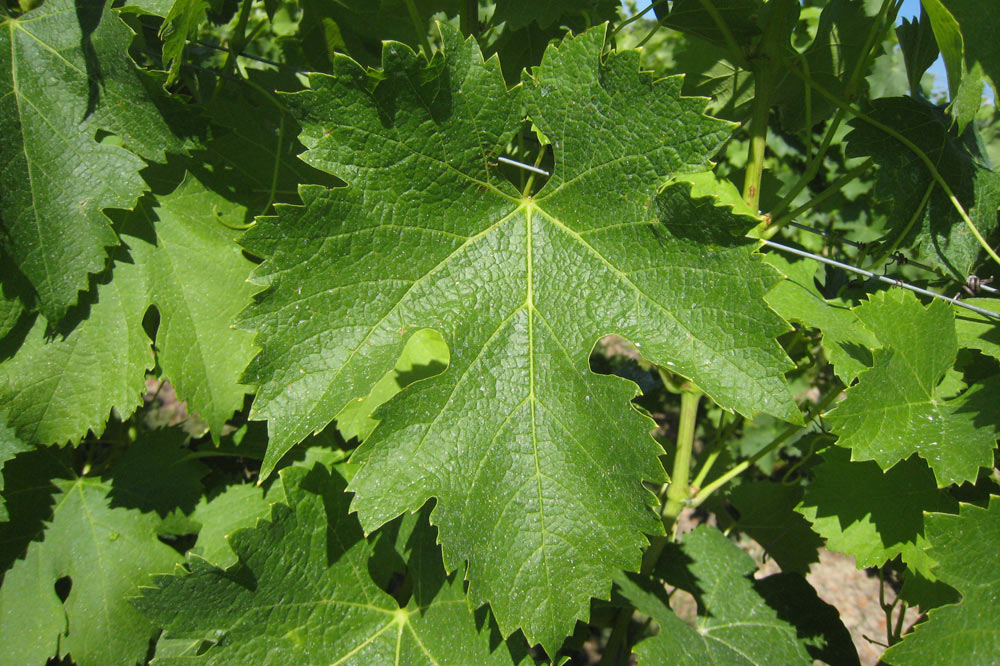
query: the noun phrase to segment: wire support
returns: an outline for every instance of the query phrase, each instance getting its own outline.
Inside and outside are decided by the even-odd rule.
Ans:
[[[535,173],[549,177],[551,173],[540,168],[520,162],[502,156],[497,158],[497,162],[507,164],[513,166]]]
[[[840,268],[853,273],[876,279],[889,285],[907,289],[920,294],[945,301],[957,306],[1000,321],[1000,314],[961,301],[956,297],[950,297],[883,275],[812,253],[764,239],[760,239],[763,244],[785,252]]]

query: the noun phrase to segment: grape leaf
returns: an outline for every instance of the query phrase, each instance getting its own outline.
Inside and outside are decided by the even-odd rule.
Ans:
[[[115,481],[76,476],[52,481],[58,489],[53,510],[42,534],[28,536],[42,540],[29,543],[25,556],[8,571],[0,588],[0,661],[6,664],[42,664],[49,657],[70,655],[79,666],[103,666],[107,664],[129,664],[144,660],[156,628],[125,600],[152,572],[169,572],[181,556],[157,539],[156,528],[160,521],[155,513],[142,513],[136,509],[112,508],[108,497]],[[58,597],[57,581],[68,577],[68,596]],[[57,464],[53,472],[60,476],[70,476]]]
[[[228,568],[237,563],[237,558],[226,538],[238,529],[254,527],[260,519],[267,519],[272,501],[265,500],[263,489],[253,484],[241,484],[226,487],[222,492],[209,499],[203,497],[195,508],[190,518],[200,524],[197,541],[191,551],[219,568]]]
[[[18,439],[13,430],[7,426],[4,420],[0,416],[0,522],[9,520],[5,497],[3,497],[4,483],[2,472],[6,463],[12,459],[19,453],[31,450],[31,447]]]
[[[246,281],[254,267],[234,241],[242,233],[230,227],[243,224],[247,210],[213,191],[189,174],[173,193],[159,198],[155,207],[143,206],[123,224],[120,233],[136,266],[140,267],[145,277],[146,302],[156,306],[161,318],[156,335],[157,357],[164,377],[170,380],[181,399],[206,422],[216,442],[226,421],[243,406],[244,395],[251,390],[237,381],[256,352],[252,334],[231,328],[235,317],[251,300],[257,289]]]
[[[779,484],[768,481],[742,483],[730,492],[729,500],[740,514],[735,526],[747,534],[764,547],[770,557],[776,561],[783,571],[806,574],[811,564],[819,561],[818,552],[823,542],[802,517],[792,511],[801,498],[802,490],[799,486]]]
[[[661,531],[640,481],[663,478],[648,420],[628,410],[635,386],[590,372],[587,358],[599,337],[615,330],[634,342],[646,357],[692,378],[721,404],[748,414],[766,410],[793,421],[800,418],[781,375],[789,365],[774,340],[786,327],[760,300],[776,276],[751,255],[754,242],[740,238],[756,221],[713,206],[713,199],[690,200],[686,183],[656,192],[672,173],[702,170],[730,126],[701,115],[702,101],[680,98],[677,78],[654,82],[639,70],[636,51],[601,58],[603,27],[553,47],[523,89],[506,90],[496,59],[484,63],[475,44],[443,24],[444,53],[429,65],[405,46],[388,42],[378,83],[347,58],[337,58],[334,77],[312,75],[312,91],[288,97],[303,125],[304,160],[349,182],[341,189],[302,188],[303,207],[280,207],[277,218],[263,218],[242,242],[265,261],[254,278],[271,288],[245,315],[245,324],[260,331],[261,354],[248,369],[247,380],[260,385],[251,418],[267,419],[271,439],[262,474],[296,442],[327,424],[343,406],[392,368],[410,331],[428,327],[440,332],[451,349],[449,370],[404,390],[375,416],[383,421],[353,460],[364,465],[352,481],[356,508],[367,531],[438,496],[435,515],[449,568],[470,559],[471,596],[476,606],[490,600],[504,636],[523,626],[528,639],[554,651],[575,619],[588,612],[590,596],[607,595],[612,570],[638,566],[643,535]],[[521,125],[521,93],[535,125],[552,140],[556,169],[538,195],[521,196],[489,166]]]
[[[716,16],[706,9],[706,4],[700,0],[675,0],[665,23],[669,27],[722,46],[728,46],[716,17],[724,23],[739,46],[746,46],[752,38],[760,34],[760,29],[757,23],[758,14],[763,6],[762,0],[717,0],[713,3]]]
[[[144,513],[154,512],[163,518],[176,509],[189,513],[193,511],[203,491],[201,480],[209,473],[209,468],[192,456],[190,450],[182,447],[186,437],[182,430],[173,427],[150,432],[132,444],[124,454],[116,460],[114,466],[115,482],[109,494],[111,507],[121,506],[138,509]]]
[[[939,0],[950,12],[960,28],[964,49],[964,58],[970,72],[976,64],[981,66],[982,70],[990,79],[995,91],[1000,92],[1000,47],[997,42],[1000,38],[1000,30],[992,16],[995,6],[988,0]]]
[[[867,303],[855,308],[855,313],[883,346],[875,351],[873,368],[861,374],[858,383],[847,391],[847,398],[828,416],[831,429],[839,438],[836,444],[852,449],[852,460],[875,460],[882,469],[888,469],[915,452],[928,462],[940,485],[976,479],[980,467],[991,466],[1000,423],[988,397],[997,389],[997,378],[990,379],[987,385],[977,384],[958,397],[948,400],[941,398],[938,385],[955,362],[957,346],[952,306],[937,299],[924,309],[910,291],[897,290],[873,294]]]
[[[269,521],[260,522],[256,528],[236,531],[229,540],[240,562],[228,570],[218,569],[196,556],[190,560],[191,572],[157,577],[155,588],[147,588],[135,604],[164,627],[168,638],[205,641],[200,654],[174,659],[157,659],[158,664],[238,664],[270,662],[279,656],[283,664],[512,664],[527,658],[523,651],[518,659],[513,645],[492,642],[488,622],[479,629],[464,600],[461,578],[444,581],[440,559],[436,559],[437,587],[431,590],[418,585],[410,603],[402,608],[374,583],[367,571],[373,548],[365,540],[357,518],[349,514],[344,478],[318,464],[310,470],[299,467],[286,468],[279,475],[287,503],[273,504]]]
[[[750,575],[756,568],[753,560],[714,528],[700,526],[685,536],[680,547],[669,545],[656,572],[670,584],[692,593],[698,602],[699,612],[696,627],[689,626],[671,610],[665,588],[659,579],[619,573],[615,581],[622,595],[641,612],[651,617],[660,627],[659,633],[638,643],[635,648],[639,664],[810,664],[816,659],[829,663],[857,663],[857,656],[848,633],[839,620],[836,610],[821,601],[811,587],[798,574],[780,574],[755,582]]]
[[[620,3],[614,0],[550,0],[544,3],[525,3],[518,0],[497,0],[492,19],[493,24],[505,22],[511,30],[519,30],[534,22],[542,29],[552,27],[563,20],[567,15],[591,13],[602,18],[610,11],[620,8]]]
[[[212,4],[207,0],[174,0],[167,13],[160,29],[159,35],[163,41],[162,52],[163,62],[168,71],[167,84],[172,84],[179,74],[184,50],[189,36],[197,33],[197,28],[205,19],[207,11]]]
[[[217,437],[225,421],[242,406],[245,389],[237,379],[255,352],[250,334],[230,328],[234,315],[249,303],[256,289],[245,282],[253,266],[232,240],[239,233],[221,224],[219,218],[242,222],[245,211],[190,177],[173,193],[163,197],[151,211],[145,202],[122,223],[122,236],[129,247],[116,250],[116,263],[98,284],[96,303],[77,306],[66,319],[73,329],[58,337],[49,337],[43,319],[37,318],[20,347],[7,340],[12,357],[0,364],[0,399],[6,404],[9,423],[23,440],[60,444],[81,438],[89,430],[100,434],[112,408],[125,418],[141,403],[145,371],[154,365],[149,340],[141,324],[148,305],[156,304],[161,319],[156,337],[160,365],[191,409],[199,412]]]
[[[904,59],[906,74],[912,96],[922,94],[921,80],[925,72],[935,61],[940,53],[926,11],[922,10],[919,18],[912,20],[905,18],[896,26],[895,30]]]
[[[873,462],[851,462],[849,452],[832,446],[822,453],[823,462],[812,469],[813,481],[806,487],[805,497],[797,509],[826,541],[828,549],[854,556],[859,568],[880,567],[898,555],[913,570],[933,580],[930,568],[934,563],[925,552],[928,544],[924,534],[924,511],[957,511],[957,502],[938,489],[933,475],[923,461],[912,457],[884,472]]]
[[[107,266],[107,248],[118,244],[117,238],[103,211],[107,208],[131,208],[146,187],[138,172],[145,164],[140,158],[163,159],[166,149],[180,149],[181,142],[168,127],[127,52],[133,35],[104,0],[50,0],[20,17],[0,20],[0,147],[0,220],[6,233],[0,236],[6,251],[38,292],[40,312],[51,322],[59,322],[88,286],[88,275],[99,273]],[[121,143],[97,140],[102,132],[118,136]]]
[[[145,309],[143,276],[133,264],[118,263],[112,281],[106,272],[97,283],[95,302],[85,302],[72,309],[63,322],[72,329],[68,333],[51,335],[43,318],[37,315],[23,340],[5,340],[0,347],[0,358],[9,357],[0,364],[0,400],[7,412],[8,423],[22,440],[51,444],[79,441],[87,432],[102,433],[112,407],[125,418],[141,403],[145,371],[154,365],[148,338],[142,328],[142,319]]]
[[[956,334],[959,347],[964,348],[976,349],[987,355],[1000,360],[1000,330],[995,319],[966,310],[956,312]],[[1000,311],[1000,300],[988,298],[965,299],[970,304],[995,312]]]
[[[976,264],[981,252],[979,243],[957,213],[952,203],[932,181],[932,177],[917,155],[894,138],[866,123],[856,120],[851,122],[853,129],[846,137],[848,155],[852,157],[871,156],[879,167],[876,177],[876,198],[887,202],[888,225],[894,241],[898,238],[904,247],[912,243],[919,246],[919,253],[910,257],[941,268],[964,282]],[[988,238],[997,231],[1000,202],[1000,175],[984,167],[979,158],[949,132],[950,121],[938,110],[925,102],[908,97],[873,100],[869,115],[899,132],[924,152],[955,194],[982,235]],[[919,209],[929,186],[934,188],[928,204]]]
[[[877,338],[865,327],[847,302],[840,299],[825,299],[815,284],[816,264],[807,261],[791,262],[776,253],[769,253],[766,261],[786,277],[764,297],[769,305],[788,321],[801,323],[807,326],[820,329],[822,333],[821,345],[836,374],[846,385],[850,385],[859,373],[869,368],[872,364],[871,349],[878,346]]]
[[[852,0],[832,0],[822,10],[815,38],[801,56],[789,53],[790,64],[814,81],[824,89],[838,95],[844,95],[855,69],[867,54],[868,36],[875,25],[875,17],[866,13],[865,3]],[[835,108],[831,102],[807,86],[800,77],[786,71],[776,92],[774,102],[781,110],[784,128],[806,130],[829,117]],[[864,76],[867,72],[862,71],[854,91],[855,95],[863,91]],[[811,102],[805,105],[807,96]]]
[[[995,621],[1000,614],[1000,588],[1000,568],[996,554],[1000,539],[1000,501],[992,497],[987,508],[963,504],[958,515],[931,514],[927,517],[926,536],[931,545],[929,555],[940,564],[934,571],[939,579],[956,588],[963,596],[959,603],[929,610],[927,622],[921,624],[900,643],[889,648],[882,658],[889,664],[917,664],[921,666],[955,664],[956,660],[968,663],[993,663],[1000,659],[1000,625]]]

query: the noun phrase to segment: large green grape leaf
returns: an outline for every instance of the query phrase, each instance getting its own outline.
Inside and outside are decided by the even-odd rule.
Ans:
[[[189,174],[173,193],[160,197],[153,208],[144,205],[128,218],[120,232],[134,262],[144,273],[147,302],[156,306],[161,318],[156,335],[157,356],[163,377],[170,380],[182,400],[207,423],[216,442],[223,425],[243,404],[243,399],[249,388],[238,383],[239,377],[256,352],[252,334],[231,328],[232,322],[258,289],[246,282],[254,266],[234,241],[241,233],[231,227],[242,224],[247,209],[229,201]]]
[[[617,10],[621,4],[612,0],[550,0],[544,3],[527,3],[517,0],[497,0],[491,22],[496,23],[505,22],[511,30],[519,30],[534,22],[542,29],[548,28],[562,22],[567,15],[578,14],[590,14],[603,17],[609,10]]]
[[[237,558],[226,538],[238,529],[254,527],[258,521],[267,517],[273,500],[269,502],[265,498],[263,489],[253,484],[241,484],[228,487],[210,499],[203,496],[189,518],[200,525],[197,540],[191,552],[198,554],[201,558],[221,568],[227,568],[237,563]]]
[[[708,10],[708,5],[700,0],[675,0],[665,23],[669,27],[695,36],[721,46],[727,46],[723,31],[719,26],[718,20],[724,23],[728,31],[740,46],[747,46],[753,38],[761,33],[757,18],[763,6],[762,0],[715,0],[712,4],[713,13]]]
[[[1000,560],[996,556],[1000,543],[1000,501],[993,496],[987,509],[964,504],[958,515],[930,514],[927,518],[926,536],[931,545],[929,555],[940,564],[934,571],[938,578],[956,588],[963,596],[959,603],[929,610],[927,622],[921,624],[900,643],[887,650],[882,659],[891,664],[927,666],[953,664],[958,662],[982,664],[995,663],[1000,659],[1000,579]]]
[[[48,657],[70,655],[79,666],[104,666],[108,664],[130,664],[143,661],[157,628],[137,611],[125,598],[136,593],[140,584],[149,583],[150,573],[171,571],[181,556],[157,539],[158,515],[133,508],[113,508],[109,495],[115,487],[115,478],[103,479],[76,476],[64,468],[65,462],[49,451],[47,463],[42,455],[32,457],[41,476],[59,476],[50,482],[58,488],[50,515],[41,533],[26,535],[33,540],[25,553],[6,574],[0,592],[0,662],[7,664],[43,664]]]
[[[840,621],[836,610],[820,600],[813,589],[797,574],[780,574],[754,581],[751,574],[757,569],[753,560],[714,528],[701,526],[685,536],[680,547],[669,545],[656,572],[670,584],[693,594],[698,603],[699,613],[695,627],[689,626],[672,611],[664,585],[658,579],[629,574],[619,574],[615,581],[621,593],[636,609],[652,618],[660,627],[659,633],[636,644],[635,651],[640,665],[680,664],[693,666],[705,664],[747,665],[754,664],[812,664],[817,659],[825,663],[848,664],[859,663],[849,635]]]
[[[489,622],[479,627],[464,598],[460,576],[446,581],[437,550],[433,554],[437,562],[422,561],[424,573],[416,576],[413,599],[404,608],[374,583],[368,570],[374,547],[365,540],[356,516],[350,516],[344,478],[318,464],[310,470],[298,466],[283,470],[279,477],[287,503],[273,504],[270,520],[237,532],[228,539],[240,563],[224,571],[195,556],[190,561],[191,571],[156,578],[156,587],[147,589],[135,604],[166,629],[166,638],[205,641],[199,654],[155,660],[157,664],[236,664],[281,662],[303,666],[324,664],[514,664],[526,658],[524,649],[517,658],[515,646],[492,640]]]
[[[133,35],[104,0],[50,0],[20,17],[0,19],[0,219],[4,230],[0,242],[39,294],[39,309],[50,322],[58,322],[78,299],[78,292],[88,290],[88,275],[101,272],[107,264],[107,248],[119,242],[103,211],[107,208],[131,208],[146,187],[138,172],[145,165],[139,156],[163,160],[165,150],[181,146],[163,118],[127,51]],[[121,142],[99,141],[103,132],[118,136]]]
[[[951,201],[933,181],[930,173],[915,153],[891,136],[860,120],[854,120],[852,131],[846,136],[848,156],[854,157],[871,156],[879,167],[876,177],[875,197],[887,202],[888,226],[893,240],[899,239],[902,247],[915,246],[919,250],[910,257],[943,269],[964,282],[975,266],[982,250],[972,232],[960,218]],[[998,207],[1000,203],[1000,174],[987,169],[962,140],[956,139],[949,130],[950,122],[940,111],[925,102],[907,97],[874,100],[869,115],[899,132],[924,152],[959,200],[982,235],[988,239],[998,230]],[[920,209],[928,187],[934,187],[928,205]]]
[[[925,553],[928,544],[924,532],[924,511],[955,511],[958,504],[937,487],[933,474],[922,460],[912,457],[884,472],[873,462],[851,462],[849,452],[833,446],[822,453],[823,462],[812,468],[813,479],[806,488],[804,498],[797,509],[824,538],[828,549],[854,556],[859,568],[880,567],[898,555],[913,570],[933,579],[930,569],[934,562]]]
[[[601,57],[604,29],[595,29],[552,49],[522,88],[507,91],[496,59],[484,63],[475,44],[443,25],[444,52],[429,65],[405,46],[387,42],[377,82],[347,58],[337,58],[335,76],[313,75],[312,91],[287,97],[302,122],[306,161],[340,176],[349,186],[337,189],[302,188],[304,207],[280,207],[277,218],[263,218],[243,239],[249,250],[267,259],[255,277],[271,289],[244,315],[263,351],[248,369],[247,380],[260,386],[251,417],[267,420],[271,437],[263,474],[296,442],[325,426],[351,398],[360,397],[395,364],[410,332],[426,327],[439,331],[451,349],[449,369],[406,390],[376,414],[383,422],[354,458],[364,465],[352,481],[354,504],[367,531],[437,496],[435,516],[450,569],[469,559],[472,603],[491,602],[504,635],[522,626],[529,640],[554,651],[576,619],[587,614],[591,595],[607,595],[613,570],[637,567],[645,533],[661,531],[641,481],[664,478],[648,421],[628,408],[635,386],[590,372],[588,356],[600,336],[616,331],[633,341],[646,357],[692,379],[725,407],[749,414],[764,410],[794,421],[800,417],[781,374],[790,366],[774,339],[787,329],[760,298],[777,276],[752,256],[754,242],[741,237],[756,221],[688,196],[690,184],[678,184],[656,194],[672,173],[701,170],[731,127],[701,115],[702,101],[679,98],[680,80],[655,81],[639,71],[636,51]],[[521,124],[522,97],[537,128],[552,141],[555,170],[539,194],[524,197],[490,166]]]
[[[939,485],[975,480],[980,467],[991,467],[1000,421],[990,398],[1000,384],[995,377],[985,385],[977,383],[956,398],[944,399],[950,393],[941,382],[954,363],[958,350],[952,305],[938,299],[924,308],[910,291],[895,290],[877,293],[853,311],[883,346],[873,352],[874,367],[860,375],[858,383],[847,391],[847,398],[828,416],[831,429],[839,438],[836,444],[852,449],[852,460],[875,460],[882,469],[887,469],[916,453],[928,462]]]
[[[250,334],[230,328],[235,315],[249,303],[256,288],[246,282],[253,266],[233,240],[239,233],[220,222],[241,223],[246,210],[207,189],[200,182],[189,176],[174,192],[161,198],[153,208],[144,201],[122,224],[122,237],[127,246],[116,251],[116,262],[98,286],[95,303],[75,308],[66,319],[73,327],[64,335],[50,336],[40,316],[19,346],[12,340],[3,341],[10,358],[0,364],[0,394],[10,423],[23,440],[60,444],[81,438],[89,430],[100,434],[113,407],[124,419],[140,404],[146,370],[154,366],[148,337],[142,326],[144,312],[153,303],[161,316],[155,342],[160,366],[191,410],[199,412],[217,438],[225,421],[241,408],[247,388],[237,381],[255,351]]]
[[[820,329],[822,333],[821,345],[836,374],[848,386],[859,373],[871,366],[871,349],[879,346],[875,335],[868,330],[850,307],[850,303],[839,299],[825,299],[815,284],[816,264],[808,261],[791,262],[776,253],[769,253],[766,261],[786,277],[765,296],[769,305],[779,314],[789,321]]]

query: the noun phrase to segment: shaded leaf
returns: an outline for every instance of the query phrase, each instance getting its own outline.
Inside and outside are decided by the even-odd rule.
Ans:
[[[802,488],[767,481],[742,483],[730,492],[729,500],[740,514],[735,526],[756,540],[784,571],[806,574],[811,564],[819,561],[818,550],[824,543],[804,519],[792,511],[802,496]]]
[[[927,538],[931,545],[930,556],[940,564],[934,571],[936,576],[959,591],[963,597],[959,603],[929,610],[927,622],[921,624],[900,643],[887,650],[882,659],[891,664],[919,664],[923,666],[938,664],[954,664],[956,659],[973,663],[991,663],[1000,659],[1000,625],[995,621],[1000,615],[1000,568],[995,554],[1000,543],[1000,501],[992,497],[988,509],[963,504],[958,515],[932,514],[927,517]]]
[[[0,217],[5,233],[0,236],[4,248],[38,293],[40,311],[52,323],[59,321],[78,300],[78,292],[88,290],[88,276],[105,270],[108,248],[119,242],[104,212],[105,208],[131,208],[146,187],[138,172],[144,163],[140,157],[163,160],[164,151],[182,147],[160,114],[145,83],[126,52],[133,35],[104,0],[50,0],[19,18],[0,21],[0,159],[5,174],[0,181]],[[98,140],[106,133],[119,137],[120,142]]]
[[[850,637],[838,619],[836,610],[821,601],[798,574],[780,574],[755,582],[750,575],[756,568],[752,559],[714,528],[701,526],[685,536],[680,546],[668,545],[657,573],[670,584],[692,593],[700,606],[695,628],[689,626],[670,609],[666,591],[659,580],[631,574],[621,574],[615,578],[619,590],[639,611],[651,617],[660,627],[659,633],[638,643],[635,648],[639,664],[812,664],[815,658],[832,663],[858,663]]]
[[[907,566],[927,577],[933,578],[930,570],[934,563],[925,553],[928,543],[924,535],[924,512],[957,510],[957,503],[937,487],[933,474],[922,460],[911,458],[897,464],[884,473],[875,462],[851,462],[849,452],[832,446],[822,453],[823,462],[812,469],[813,480],[806,488],[805,497],[797,509],[826,541],[827,548],[855,557],[858,568],[879,567],[899,555]]]
[[[224,571],[195,556],[191,561],[191,573],[179,569],[174,575],[157,577],[156,587],[146,589],[135,605],[166,628],[167,639],[201,641],[202,648],[197,654],[157,659],[158,664],[232,664],[263,663],[280,654],[283,662],[299,664],[513,664],[526,659],[525,650],[491,640],[489,623],[479,629],[463,598],[461,578],[445,581],[439,559],[435,567],[440,574],[434,594],[418,594],[402,609],[393,598],[376,586],[366,570],[373,551],[355,517],[349,513],[344,478],[318,465],[310,470],[296,466],[282,471],[280,478],[287,504],[273,504],[269,521],[261,522],[256,528],[239,530],[229,540],[240,562]]]
[[[57,479],[52,482],[58,487],[53,511],[38,541],[31,542],[25,555],[7,573],[0,588],[0,661],[6,664],[44,663],[48,657],[71,655],[79,666],[135,663],[145,659],[149,643],[157,629],[126,600],[152,573],[169,571],[181,557],[157,539],[156,528],[160,519],[154,514],[109,506],[108,495],[115,481],[83,477]],[[63,602],[57,591],[68,588],[68,594]]]

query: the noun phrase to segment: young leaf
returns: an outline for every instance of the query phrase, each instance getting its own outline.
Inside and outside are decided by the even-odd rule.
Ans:
[[[0,217],[5,233],[0,235],[6,251],[38,292],[40,312],[55,325],[78,300],[78,292],[88,290],[88,275],[101,272],[107,264],[107,248],[119,243],[103,211],[107,208],[131,208],[146,187],[138,172],[144,165],[139,156],[162,160],[165,149],[177,149],[181,144],[165,123],[126,51],[133,35],[104,0],[50,0],[21,17],[0,19],[0,163],[5,167],[0,183]],[[122,145],[98,140],[103,133],[118,136]]]
[[[144,660],[156,628],[125,600],[155,572],[167,572],[180,561],[180,555],[157,539],[158,515],[129,508],[112,508],[109,496],[115,481],[81,477],[55,479],[58,490],[51,516],[43,531],[28,546],[26,554],[6,574],[0,592],[0,662],[7,664],[41,664],[49,657],[70,655],[79,666],[103,666],[107,664],[130,664]],[[54,474],[69,476],[57,466]]]
[[[823,462],[812,469],[813,480],[806,488],[805,497],[797,509],[826,541],[828,549],[854,556],[858,567],[880,567],[898,555],[913,570],[933,579],[930,569],[934,562],[925,553],[928,544],[924,534],[924,511],[955,511],[958,504],[936,486],[934,476],[922,460],[910,458],[884,472],[873,462],[851,462],[849,452],[833,446],[822,453]]]
[[[403,609],[369,577],[368,569],[373,547],[365,540],[357,518],[349,514],[344,478],[318,464],[310,470],[296,466],[282,471],[279,477],[287,503],[273,505],[270,520],[232,534],[229,541],[240,562],[224,571],[195,556],[189,573],[179,569],[175,575],[156,577],[156,588],[147,588],[135,605],[165,628],[169,639],[203,640],[208,648],[185,658],[157,660],[163,664],[231,664],[264,663],[275,659],[304,666],[325,664],[512,664],[527,659],[523,650],[516,656],[516,646],[492,642],[489,622],[479,628],[464,599],[460,577],[445,582],[439,559],[435,566],[440,575],[433,595],[427,590],[416,595]]]
[[[999,611],[997,600],[1000,595],[1000,560],[995,556],[1000,543],[1000,502],[993,496],[987,509],[969,505],[962,505],[959,515],[932,514],[927,517],[926,536],[931,545],[929,555],[940,564],[934,571],[938,578],[956,588],[963,596],[959,603],[930,610],[928,620],[919,626],[900,643],[890,648],[882,657],[888,663],[903,666],[910,664],[925,666],[954,664],[956,660],[971,663],[995,663],[1000,657],[1000,626],[996,621]]]
[[[858,383],[847,391],[847,397],[829,416],[829,423],[841,446],[851,448],[853,460],[875,460],[882,469],[888,469],[915,452],[927,461],[940,485],[975,480],[980,467],[991,466],[1000,422],[988,402],[997,382],[995,377],[987,386],[977,384],[958,397],[946,401],[939,393],[939,384],[955,361],[957,346],[952,305],[937,299],[924,309],[910,291],[897,290],[874,293],[867,302],[854,310],[883,346],[874,352],[874,367],[860,375]]]
[[[173,84],[179,74],[184,50],[189,36],[197,34],[198,26],[205,20],[206,12],[212,4],[208,0],[174,0],[165,18],[160,30],[160,36],[163,41],[162,53],[164,66],[168,69],[167,85]]]
[[[657,579],[619,573],[615,581],[622,595],[641,612],[651,617],[660,627],[659,633],[639,643],[635,649],[639,664],[746,664],[812,664],[816,658],[826,663],[857,664],[858,660],[849,635],[837,617],[836,611],[817,597],[814,590],[797,574],[780,574],[755,582],[750,575],[756,568],[752,559],[733,544],[716,529],[701,526],[685,536],[680,547],[670,546],[657,573],[670,584],[693,594],[700,610],[695,628],[690,627],[672,611],[662,582]]]
[[[345,58],[337,58],[335,77],[313,75],[311,91],[288,97],[302,122],[306,162],[342,177],[349,186],[333,190],[302,188],[303,208],[281,207],[277,219],[264,218],[243,239],[249,250],[266,259],[256,278],[272,288],[245,314],[246,324],[259,330],[262,353],[249,367],[247,380],[260,385],[252,418],[267,419],[272,438],[262,472],[266,475],[291,446],[329,421],[394,365],[411,330],[434,328],[451,348],[449,369],[406,390],[382,409],[380,426],[355,456],[363,466],[353,480],[354,504],[367,531],[438,496],[435,515],[449,568],[469,559],[470,596],[476,606],[490,600],[504,636],[518,627],[553,654],[575,619],[587,614],[590,596],[607,596],[613,570],[638,567],[644,534],[661,530],[642,480],[662,479],[658,446],[647,436],[651,423],[627,407],[636,389],[589,371],[588,355],[601,335],[617,331],[634,342],[648,358],[692,379],[722,405],[749,414],[765,410],[792,421],[800,418],[782,377],[788,362],[774,340],[786,328],[760,299],[776,276],[752,256],[754,243],[741,237],[756,221],[690,198],[686,183],[656,193],[672,173],[703,170],[730,126],[701,115],[702,101],[680,98],[677,78],[655,82],[639,70],[637,52],[613,54],[601,63],[604,29],[595,29],[550,50],[525,87],[507,91],[496,59],[484,63],[476,46],[443,24],[444,54],[429,64],[401,44],[387,43],[377,80]],[[534,124],[552,141],[555,170],[539,194],[518,194],[490,165],[521,125],[521,94]]]

